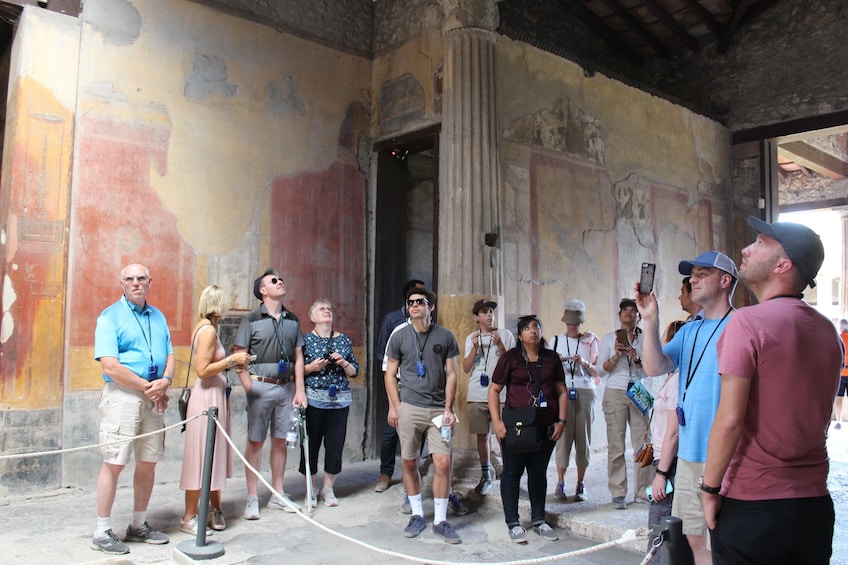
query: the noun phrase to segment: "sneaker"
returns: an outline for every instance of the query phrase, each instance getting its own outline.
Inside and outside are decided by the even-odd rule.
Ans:
[[[528,542],[525,529],[519,525],[516,525],[509,528],[509,536],[511,541],[516,543],[523,544],[527,544]]]
[[[578,501],[585,501],[587,498],[584,483],[578,481],[574,498]]]
[[[488,476],[484,475],[481,478],[478,484],[475,488],[475,491],[482,496],[486,495],[490,492],[492,485],[492,481]]]
[[[417,537],[425,529],[426,525],[423,516],[413,515],[410,519],[408,524],[404,530],[404,537],[411,538]]]
[[[108,554],[126,554],[130,552],[130,550],[126,543],[125,543],[116,537],[111,529],[109,529],[103,534],[99,536],[92,535],[91,544],[92,549],[101,551]]]
[[[220,508],[215,508],[217,509],[212,509],[209,516],[208,525],[212,530],[221,531],[226,530],[226,524],[223,512]]]
[[[565,486],[564,482],[557,482],[555,489],[554,497],[559,500],[564,500],[568,497],[565,493]]]
[[[334,507],[338,506],[338,501],[336,497],[332,488],[322,490],[322,497],[326,506],[329,507]]]
[[[470,511],[469,509],[462,500],[462,497],[456,493],[452,492],[449,495],[449,508],[455,516],[462,516],[467,515]]]
[[[841,422],[839,421],[838,420],[835,424],[835,429],[841,429]]]
[[[258,496],[251,496],[247,498],[247,499],[243,515],[245,519],[250,520],[258,520],[260,517],[258,501]]]
[[[443,538],[446,543],[453,544],[460,544],[462,541],[460,536],[455,531],[448,521],[444,521],[433,525],[433,533]]]
[[[641,504],[648,504],[650,503],[647,498],[639,496],[635,496],[633,501],[634,503]]]
[[[627,508],[627,505],[625,501],[625,497],[616,497],[611,500],[613,501],[612,502],[613,508],[618,509],[622,509],[622,510]]]
[[[306,497],[304,499],[304,506],[308,505],[313,511],[317,507],[320,494],[317,489],[313,489],[312,494],[311,500]]]
[[[391,482],[391,477],[383,474],[379,478],[375,486],[375,492],[381,493],[386,491],[389,487]]]
[[[411,504],[408,496],[404,496],[404,501],[399,511],[403,514],[412,514]]]
[[[140,542],[159,545],[160,544],[165,544],[169,542],[169,537],[162,533],[151,528],[146,520],[141,527],[135,528],[130,524],[127,529],[125,537],[125,541]]]
[[[268,508],[277,509],[290,513],[294,513],[301,510],[301,506],[291,500],[286,493],[282,492],[280,496],[272,496],[267,505]],[[316,506],[317,502],[315,502]]]
[[[197,527],[198,520],[196,515],[187,521],[182,520],[179,529],[180,531],[191,535],[196,536],[198,532]],[[212,535],[212,531],[207,528],[206,533],[207,537],[208,536]]]
[[[540,524],[533,527],[534,531],[545,541],[556,541],[559,539],[553,528],[544,522]]]

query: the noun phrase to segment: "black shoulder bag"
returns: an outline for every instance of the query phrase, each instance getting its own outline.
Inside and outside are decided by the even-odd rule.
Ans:
[[[506,435],[503,441],[505,451],[518,454],[538,451],[542,448],[544,440],[543,436],[536,420],[538,411],[534,405],[525,407],[513,408],[504,408],[502,412],[502,420],[506,427]],[[541,368],[537,377],[537,399],[541,391]],[[541,364],[541,355],[539,360]]]

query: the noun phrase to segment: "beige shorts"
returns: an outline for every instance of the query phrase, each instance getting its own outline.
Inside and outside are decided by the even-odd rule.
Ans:
[[[690,462],[678,458],[674,487],[674,497],[672,505],[672,515],[678,517],[683,521],[682,526],[683,534],[688,535],[704,536],[709,539],[707,534],[708,530],[705,521],[702,504],[699,495],[698,480],[704,473],[705,463]]]
[[[467,406],[468,424],[470,433],[475,434],[485,434],[491,432],[491,420],[488,405],[488,403],[478,402],[469,402]],[[501,403],[501,408],[504,406]]]
[[[156,414],[153,404],[141,391],[127,390],[112,382],[105,382],[99,406],[100,424],[99,432],[101,444],[129,438],[164,428],[164,414]],[[100,446],[104,462],[116,465],[125,465],[130,462],[131,454],[135,454],[136,461],[152,462],[156,463],[162,460],[164,455],[164,432],[143,438]]]
[[[444,413],[444,408],[424,408],[402,402],[399,407],[397,431],[401,446],[401,453],[402,459],[411,460],[418,458],[420,451],[422,434],[426,434],[428,447],[430,454],[438,454],[451,455],[451,443],[442,440],[439,429],[433,424],[432,419]]]

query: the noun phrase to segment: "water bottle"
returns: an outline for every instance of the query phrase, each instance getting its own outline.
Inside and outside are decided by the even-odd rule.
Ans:
[[[446,419],[443,418],[443,422],[440,428],[441,439],[446,442],[449,442],[451,439],[451,427],[447,424]]]
[[[292,408],[290,429],[286,435],[286,448],[297,448],[299,444],[299,413],[297,408]]]

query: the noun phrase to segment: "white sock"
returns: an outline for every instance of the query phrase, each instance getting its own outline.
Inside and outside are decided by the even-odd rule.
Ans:
[[[414,515],[423,516],[423,509],[422,496],[420,493],[416,495],[408,495],[413,516]]]
[[[132,524],[133,528],[139,528],[143,526],[146,520],[146,510],[144,511],[134,511],[133,514]]]
[[[104,517],[97,516],[96,528],[94,533],[96,537],[102,536],[107,530],[111,529],[111,525],[110,516]]]
[[[440,524],[442,522],[446,521],[446,517],[448,505],[448,498],[434,498],[434,525]]]

